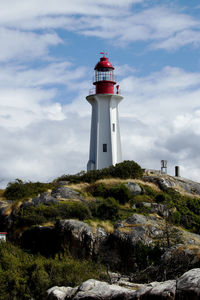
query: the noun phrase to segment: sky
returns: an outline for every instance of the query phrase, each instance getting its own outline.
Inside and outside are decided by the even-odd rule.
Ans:
[[[94,67],[100,57],[100,52],[105,51],[114,67],[123,98],[119,106],[119,112],[123,160],[134,160],[144,168],[160,169],[160,159],[168,160],[168,173],[174,176],[174,167],[179,164],[181,176],[200,182],[200,10],[199,0],[49,0],[0,0],[0,187],[17,178],[28,181],[50,181],[64,174],[73,174],[86,169],[89,153],[91,106],[85,99],[93,85]]]

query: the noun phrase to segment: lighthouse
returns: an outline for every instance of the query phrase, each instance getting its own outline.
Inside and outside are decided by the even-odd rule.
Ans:
[[[89,160],[87,166],[87,170],[94,170],[99,169],[106,168],[122,161],[120,131],[118,113],[118,104],[123,98],[119,93],[119,86],[115,87],[116,83],[114,75],[114,68],[107,57],[101,52],[102,56],[99,61],[94,68],[95,72],[94,80],[93,85],[95,85],[95,91],[86,97],[87,101],[91,104],[92,108],[91,128],[90,139],[90,147]]]

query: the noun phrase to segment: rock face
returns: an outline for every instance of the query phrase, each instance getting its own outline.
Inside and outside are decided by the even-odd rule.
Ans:
[[[145,285],[137,290],[133,298],[134,299],[153,299],[164,299],[171,300],[175,299],[176,287],[176,281],[174,280],[167,280],[169,281],[161,282],[154,282],[147,285]]]
[[[134,300],[153,300],[157,299],[164,300],[195,300],[200,299],[200,268],[197,269],[193,269],[185,273],[177,280],[170,280],[162,282],[153,282],[149,284],[145,284],[140,287],[136,290],[122,287],[116,284],[109,284],[105,282],[101,282],[93,279],[88,280],[79,286],[75,288],[67,287],[53,287],[47,291],[47,300],[82,300],[80,299],[88,300],[110,300],[115,299],[126,300],[130,299]]]
[[[160,257],[160,263],[161,267],[157,269],[162,275],[165,271],[168,279],[173,277],[177,269],[182,273],[190,268],[198,266],[200,261],[197,255],[197,249],[200,245],[200,235],[189,233],[172,226],[169,229],[163,219],[158,216],[144,216],[139,214],[135,214],[123,221],[115,223],[114,232],[108,234],[104,229],[99,226],[95,233],[90,226],[83,222],[71,219],[58,221],[55,227],[55,235],[58,241],[58,249],[68,249],[73,256],[81,259],[85,258],[100,259],[103,263],[108,264],[114,269],[123,272],[135,272],[138,268],[138,259],[141,260],[140,264],[140,268],[145,268],[146,255],[141,259],[143,251],[154,249],[159,241],[160,246],[166,249],[164,255]],[[154,280],[153,270],[148,276]],[[193,249],[186,248],[193,244]],[[163,281],[163,276],[158,279]],[[159,266],[159,261],[157,257],[157,263]],[[180,242],[186,244],[184,246]]]
[[[51,193],[45,192],[43,193],[38,197],[32,199],[32,202],[34,206],[40,205],[43,204],[47,205],[51,204],[55,204],[58,203],[58,200],[54,197],[49,194]]]
[[[7,200],[3,200],[5,201],[0,201],[0,225],[1,231],[6,231],[11,228],[13,222],[12,217],[12,212],[10,215],[9,210],[12,211],[11,206],[12,208],[13,201]]]
[[[152,215],[146,216],[138,214],[134,214],[125,220],[116,223],[112,233],[107,233],[103,228],[99,227],[95,230],[86,223],[73,219],[61,220],[56,223],[55,227],[46,227],[36,226],[24,232],[21,238],[22,245],[27,249],[47,255],[53,255],[56,253],[67,253],[78,259],[90,259],[99,260],[103,263],[109,265],[111,269],[124,273],[130,272],[136,275],[133,281],[142,282],[145,280],[161,280],[171,279],[175,276],[180,275],[190,269],[200,266],[200,236],[196,234],[190,233],[170,225],[170,228],[163,219],[157,215]],[[148,255],[150,260],[154,261],[153,266],[148,262]],[[142,272],[149,266],[148,271]],[[159,248],[156,246],[159,242]]]
[[[156,184],[163,190],[164,190],[167,188],[176,188],[179,190],[181,190],[190,194],[195,195],[195,194],[200,195],[200,183],[189,180],[184,178],[167,175],[159,175],[155,176],[143,176],[143,180],[145,181],[152,182]]]
[[[88,258],[93,256],[93,253],[95,241],[95,237],[90,226],[83,222],[71,219],[67,220],[62,220],[57,223],[55,229],[57,233],[58,239],[60,246],[58,248],[63,249],[67,247],[72,255],[77,258]]]
[[[58,187],[57,187],[52,190],[51,195],[52,196],[57,199],[72,199],[77,200],[75,199],[82,200],[82,198],[79,193],[72,189],[68,187],[62,186]]]
[[[157,203],[141,202],[137,202],[139,203],[134,204],[133,208],[139,208],[143,206],[143,207],[147,207],[148,208],[150,212],[155,213],[163,217],[168,217],[171,212],[172,214],[172,210],[169,209],[168,205]]]

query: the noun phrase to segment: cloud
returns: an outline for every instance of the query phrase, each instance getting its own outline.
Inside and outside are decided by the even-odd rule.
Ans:
[[[66,85],[69,89],[75,80],[76,81],[81,78],[85,75],[87,69],[84,67],[76,67],[70,62],[55,62],[53,63],[47,63],[43,66],[32,68],[28,65],[22,64],[8,64],[2,69],[0,69],[0,87],[20,87],[24,88],[29,87],[36,87],[45,86],[50,87],[51,85],[55,87],[55,85]],[[15,78],[15,80],[12,79]]]
[[[116,1],[112,0],[108,1],[102,0],[95,1],[89,0],[84,1],[76,0],[69,3],[63,0],[57,1],[53,0],[49,0],[47,6],[45,1],[33,0],[27,1],[24,0],[17,4],[11,0],[6,2],[0,1],[0,35],[2,48],[0,60],[6,60],[18,57],[24,58],[37,57],[41,57],[48,54],[48,48],[63,42],[55,31],[60,28],[70,32],[74,32],[85,36],[94,37],[105,39],[118,46],[122,46],[139,41],[147,43],[150,49],[156,49],[175,50],[186,45],[199,46],[200,36],[200,24],[199,20],[185,12],[179,6],[151,5],[143,6],[144,0],[130,0]],[[134,4],[141,4],[140,8],[134,9]],[[37,30],[41,30],[40,34]]]
[[[200,158],[199,144],[200,132],[200,108],[199,104],[200,92],[199,86],[200,82],[200,74],[185,71],[179,68],[173,68],[168,66],[145,77],[139,77],[134,74],[123,79],[120,84],[124,98],[119,107],[122,142],[123,158],[136,160],[142,167],[160,169],[160,159],[168,159],[169,173],[174,174],[174,165],[181,165],[181,175],[198,180],[199,167],[198,162]],[[73,101],[64,105],[54,103],[53,99],[56,97],[56,89],[47,91],[30,87],[19,93],[19,97],[13,93],[8,94],[4,103],[0,99],[1,107],[1,117],[0,121],[1,143],[0,156],[1,170],[0,177],[13,179],[18,178],[34,180],[50,180],[65,173],[74,173],[86,168],[88,157],[90,128],[91,108],[85,99],[86,92],[84,78],[78,79],[84,83]],[[63,82],[62,75],[59,82]],[[71,68],[70,64],[65,69]],[[76,80],[71,81],[76,85]],[[14,98],[15,102],[10,100]]]
[[[123,150],[124,159],[132,159],[137,161],[145,168],[160,168],[160,159],[168,159],[169,172],[173,175],[175,165],[181,165],[181,175],[187,177],[192,178],[198,181],[200,169],[198,162],[200,159],[200,142],[200,104],[199,106],[200,91],[199,87],[200,81],[200,74],[187,72],[179,68],[166,67],[158,72],[155,72],[145,77],[130,76],[123,79],[120,85],[124,99],[120,105],[120,115]]]
[[[94,36],[106,39],[114,39],[117,45],[126,45],[126,44],[138,41],[148,42],[150,47],[155,49],[160,48],[168,50],[173,50],[188,44],[199,46],[200,22],[193,17],[176,9],[169,8],[165,6],[156,6],[151,8],[147,8],[136,12],[132,11],[128,16],[114,17],[100,16],[99,19],[91,17],[89,18],[84,17],[80,20],[83,29],[79,32],[87,36]]]
[[[0,28],[1,51],[0,52],[0,61],[5,61],[15,59],[27,60],[30,59],[43,56],[47,56],[49,51],[49,47],[57,45],[62,42],[56,33],[52,33],[38,34],[30,32],[24,32],[14,29]]]

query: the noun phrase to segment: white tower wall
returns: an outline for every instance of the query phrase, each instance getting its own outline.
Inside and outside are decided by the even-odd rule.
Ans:
[[[118,103],[124,98],[120,95],[116,94],[96,94],[85,97],[92,106],[91,134],[90,139],[90,154],[87,169],[88,170],[100,169],[108,167],[122,161],[121,147],[120,134],[119,122],[118,117]]]

